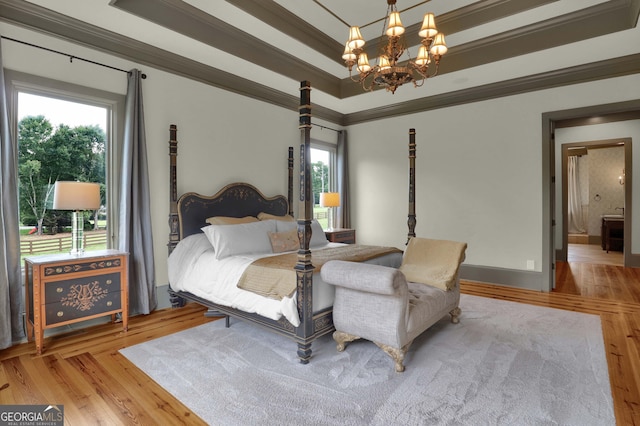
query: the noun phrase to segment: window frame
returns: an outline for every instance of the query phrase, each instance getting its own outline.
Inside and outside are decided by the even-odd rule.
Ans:
[[[337,164],[337,146],[334,144],[316,140],[311,139],[310,148],[318,150],[325,151],[329,152],[329,173],[328,177],[329,179],[328,186],[328,192],[337,192],[337,172],[336,168]]]
[[[105,161],[105,178],[107,189],[107,247],[114,247],[118,233],[118,211],[117,206],[119,198],[119,181],[124,125],[125,95],[101,90],[12,70],[5,69],[5,88],[8,95],[8,110],[14,144],[17,144],[18,128],[18,93],[25,93],[95,106],[107,109],[107,123],[105,131],[107,142]],[[18,151],[16,145],[16,156]]]

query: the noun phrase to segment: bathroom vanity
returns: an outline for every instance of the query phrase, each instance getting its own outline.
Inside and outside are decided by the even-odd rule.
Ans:
[[[623,251],[624,245],[624,217],[621,215],[603,215],[601,218],[601,239],[602,249],[608,251]]]

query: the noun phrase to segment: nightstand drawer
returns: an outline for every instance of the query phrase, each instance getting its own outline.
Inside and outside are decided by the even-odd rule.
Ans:
[[[121,281],[120,273],[111,273],[109,274],[97,275],[79,278],[56,281],[45,282],[45,299],[47,304],[61,301],[69,305],[79,305],[85,310],[94,302],[102,298],[108,293],[117,292],[121,292]]]
[[[349,244],[355,244],[356,240],[355,231],[354,229],[348,229],[336,229],[325,231],[327,238],[330,242],[344,243]]]
[[[121,291],[102,294],[96,293],[91,295],[87,294],[79,294],[73,293],[65,300],[45,305],[46,325],[52,325],[93,315],[104,314],[121,310]]]

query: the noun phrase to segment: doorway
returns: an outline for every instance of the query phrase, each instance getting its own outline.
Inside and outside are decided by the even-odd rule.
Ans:
[[[557,204],[561,202],[561,196],[555,194],[562,188],[556,188],[557,178],[561,178],[557,160],[560,153],[556,153],[556,130],[563,127],[586,126],[597,124],[631,120],[640,120],[640,100],[630,101],[542,113],[542,176],[543,182],[542,217],[543,238],[542,291],[551,291],[555,288],[556,272],[556,260],[566,259],[567,253],[565,249],[566,245],[561,243],[566,225],[562,223],[562,208],[557,208]],[[625,216],[629,223],[625,230],[625,239],[631,244],[631,231],[633,219],[632,209],[631,186],[625,192]],[[631,142],[625,148],[625,163],[630,165],[625,169],[626,183],[630,185],[632,181],[632,163]],[[640,267],[640,255],[631,253],[630,244],[624,254],[626,267]],[[556,249],[556,241],[560,243]]]
[[[615,139],[566,143],[561,144],[562,161],[562,245],[557,260],[625,266],[624,253],[631,253],[631,218],[632,182],[626,180],[626,170],[632,169],[631,146],[631,138]]]

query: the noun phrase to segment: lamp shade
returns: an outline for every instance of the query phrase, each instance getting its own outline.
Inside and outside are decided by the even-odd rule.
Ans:
[[[329,192],[325,193],[320,193],[320,198],[319,202],[321,207],[336,207],[340,206],[340,198],[339,193],[332,192]]]
[[[54,189],[53,209],[58,210],[97,210],[100,206],[100,189],[99,184],[95,183],[68,181],[56,181]]]

